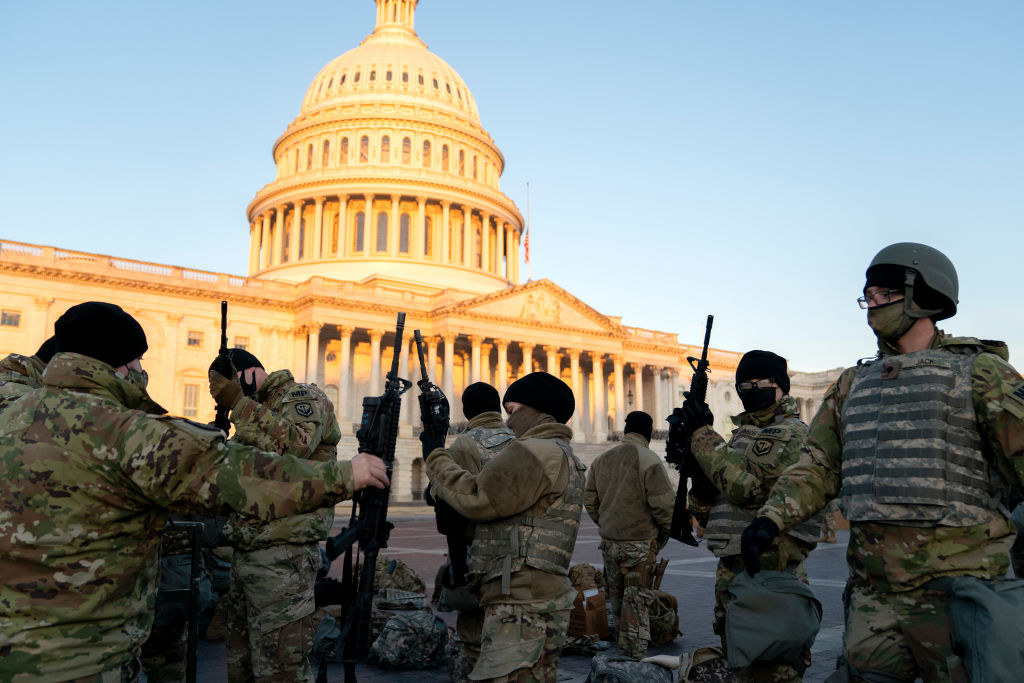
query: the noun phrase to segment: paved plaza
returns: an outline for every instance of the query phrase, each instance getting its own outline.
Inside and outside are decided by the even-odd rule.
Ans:
[[[715,559],[705,547],[692,548],[672,540],[660,555],[670,560],[661,588],[679,599],[680,628],[684,635],[671,644],[650,650],[649,654],[677,654],[702,646],[719,644],[711,628],[712,618]],[[838,544],[820,544],[807,560],[807,567],[813,588],[824,608],[821,630],[813,649],[813,664],[806,674],[804,681],[822,681],[832,670],[841,646],[842,630],[842,593],[847,574],[844,553],[849,532],[840,531]],[[391,520],[396,523],[386,555],[403,559],[428,583],[428,592],[445,553],[445,539],[436,532],[432,516],[426,508],[392,506]],[[386,671],[363,665],[356,670],[359,681],[386,682],[410,682],[445,681],[449,679],[443,668],[423,671]],[[201,642],[199,654],[199,682],[218,683],[226,680],[224,642]],[[572,562],[588,562],[600,567],[602,563],[597,526],[585,514]],[[583,681],[590,670],[590,657],[564,656],[560,661],[559,682],[574,683]],[[342,665],[335,663],[330,666],[329,681],[343,681]],[[338,522],[347,522],[348,516],[339,507]],[[334,562],[331,574],[338,577],[341,562]],[[441,614],[449,624],[454,625],[454,614]]]

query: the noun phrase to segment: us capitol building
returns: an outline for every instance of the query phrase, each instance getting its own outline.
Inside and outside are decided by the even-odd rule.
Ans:
[[[316,382],[333,401],[346,438],[338,449],[343,458],[353,454],[362,396],[380,393],[391,360],[396,312],[407,311],[406,333],[400,349],[400,376],[420,379],[411,330],[424,332],[428,370],[451,400],[454,423],[462,420],[460,394],[470,382],[489,381],[502,392],[513,379],[540,369],[562,377],[576,393],[577,409],[571,423],[577,441],[592,444],[594,453],[621,429],[625,414],[638,408],[652,413],[657,427],[681,398],[691,373],[684,358],[701,353],[699,345],[679,343],[677,334],[625,326],[619,317],[603,314],[549,280],[521,282],[519,254],[525,225],[519,209],[498,187],[505,158],[483,126],[471,90],[453,68],[429,50],[413,29],[417,0],[377,0],[376,27],[362,43],[328,63],[311,82],[297,116],[272,146],[276,178],[259,190],[247,208],[250,244],[247,277],[0,240],[0,283],[3,291],[0,352],[31,354],[52,331],[55,320],[71,305],[87,300],[110,300],[133,314],[145,328],[150,348],[145,358],[152,396],[172,413],[204,421],[212,419],[214,406],[207,387],[206,371],[219,346],[219,300],[229,301],[229,344],[254,351],[269,371],[289,367],[299,381]],[[394,489],[395,500],[417,500],[425,483],[418,442],[412,438],[419,419],[415,386],[403,404]],[[712,349],[709,400],[720,430],[731,430],[729,416],[742,410],[731,383],[741,352]],[[808,420],[835,372],[793,375],[792,390]]]

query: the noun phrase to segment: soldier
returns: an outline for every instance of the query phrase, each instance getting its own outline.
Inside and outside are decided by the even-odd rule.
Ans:
[[[786,359],[768,351],[752,350],[743,355],[736,369],[735,386],[745,411],[732,419],[736,427],[728,442],[712,428],[713,416],[705,403],[696,403],[688,398],[683,404],[684,428],[693,430],[690,442],[692,453],[714,488],[696,487],[690,491],[690,506],[703,526],[708,547],[719,559],[716,575],[713,631],[721,637],[723,649],[728,653],[725,624],[726,609],[732,599],[728,590],[735,577],[743,571],[740,555],[740,538],[745,527],[754,519],[758,508],[781,473],[798,459],[802,440],[808,428],[801,420],[795,400],[788,395],[790,384]],[[777,540],[764,557],[764,564],[773,571],[788,571],[807,584],[804,559],[816,545],[821,527],[821,518],[817,516]],[[736,671],[738,680],[799,681],[802,673],[786,662],[757,662]],[[809,651],[803,663],[809,665]]]
[[[927,584],[938,577],[970,576],[990,580],[1005,575],[1015,534],[1002,496],[1007,484],[1024,484],[1024,380],[1008,363],[1005,343],[949,336],[934,324],[956,314],[958,287],[956,271],[946,255],[921,243],[896,243],[881,250],[870,263],[860,303],[878,340],[879,357],[846,370],[829,390],[810,428],[800,461],[780,477],[756,518],[743,533],[743,559],[751,574],[759,570],[759,556],[781,530],[790,530],[838,495],[843,516],[851,523],[848,557],[850,575],[846,597],[845,661],[836,675],[838,680],[932,681],[967,680],[965,667],[953,652],[948,593]]]
[[[51,336],[39,348],[33,356],[25,356],[14,353],[10,354],[0,362],[0,410],[24,394],[42,385],[41,377],[46,365],[51,359],[55,352],[55,338]]]
[[[311,649],[313,637],[314,584],[321,565],[320,542],[326,539],[333,522],[333,510],[326,509],[269,522],[244,519],[236,515],[229,519],[222,536],[234,548],[226,612],[228,680],[234,683],[253,681],[312,681],[312,673],[306,655]],[[309,461],[334,461],[341,435],[331,402],[316,385],[296,383],[290,370],[278,370],[268,374],[256,356],[241,348],[230,349],[228,357],[240,376],[240,382],[210,381],[210,391],[218,407],[227,409],[236,432],[232,440],[266,451],[292,455]]]
[[[648,413],[635,411],[626,415],[623,442],[595,458],[588,472],[585,495],[585,506],[588,514],[599,527],[606,588],[612,604],[612,616],[617,632],[617,647],[619,654],[639,659],[645,657],[650,638],[648,605],[649,597],[643,590],[650,588],[653,568],[657,552],[667,543],[674,502],[674,491],[660,457],[648,448],[654,422]]]
[[[462,397],[463,413],[469,421],[465,432],[457,437],[448,450],[452,460],[471,473],[478,474],[483,466],[507,447],[516,436],[503,422],[499,394],[495,388],[483,382],[470,384],[464,391]],[[479,657],[484,613],[480,607],[475,608],[458,609],[456,625],[457,642],[449,659],[449,672],[453,680],[460,683],[467,680]],[[447,599],[451,592],[444,590]],[[468,534],[472,538],[472,527]]]
[[[563,381],[542,371],[522,376],[507,389],[503,402],[509,415],[508,425],[517,437],[475,474],[458,464],[449,452],[422,435],[433,493],[476,524],[469,569],[470,585],[477,588],[484,611],[480,656],[469,678],[475,681],[556,681],[559,653],[565,641],[570,613],[575,595],[567,575],[582,512],[586,468],[571,451],[571,429],[565,425],[575,409],[572,391]]]
[[[135,680],[138,672],[137,650],[151,628],[157,583],[159,534],[171,508],[181,512],[210,513],[232,510],[265,520],[331,505],[367,485],[386,486],[385,467],[379,459],[362,454],[347,462],[311,463],[224,441],[222,432],[182,419],[154,416],[136,408],[149,404],[141,358],[148,346],[139,322],[113,304],[90,302],[71,307],[56,323],[57,351],[42,376],[43,384],[7,407],[0,425],[0,496],[5,503],[0,518],[0,599],[5,617],[0,621],[0,681]]]

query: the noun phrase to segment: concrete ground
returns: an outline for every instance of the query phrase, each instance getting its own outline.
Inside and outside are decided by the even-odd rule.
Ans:
[[[703,546],[693,548],[671,540],[660,556],[671,560],[661,587],[679,600],[680,627],[683,635],[670,645],[650,649],[649,654],[677,654],[707,645],[717,645],[719,641],[712,631],[712,619],[715,559]],[[849,532],[840,530],[838,544],[820,544],[807,560],[807,567],[812,586],[824,608],[821,630],[812,650],[813,663],[804,676],[805,681],[823,681],[833,669],[842,644],[842,593],[848,574],[844,555]],[[394,506],[391,510],[391,518],[395,525],[386,554],[403,560],[421,576],[430,588],[446,551],[444,538],[436,532],[431,512],[426,507]],[[361,664],[356,672],[359,681],[424,683],[449,680],[444,669],[417,671],[385,671]],[[217,683],[227,680],[224,643],[200,641],[198,680],[205,683]],[[597,529],[585,513],[572,562],[588,562],[600,567],[602,563]],[[559,683],[583,682],[590,670],[590,657],[564,656],[559,663]],[[343,681],[341,664],[330,664],[329,681]],[[347,521],[349,515],[339,507],[336,528]],[[450,624],[454,626],[454,614],[441,614]],[[331,575],[338,575],[341,563],[335,562]]]

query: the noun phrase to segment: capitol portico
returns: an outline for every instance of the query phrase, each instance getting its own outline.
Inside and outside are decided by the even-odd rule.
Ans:
[[[406,333],[399,350],[401,376],[419,380],[419,366],[410,331],[423,331],[427,369],[451,400],[454,423],[462,421],[460,396],[469,382],[487,381],[503,392],[510,382],[530,371],[545,370],[563,378],[574,390],[577,408],[571,423],[576,441],[600,445],[619,432],[629,410],[645,410],[655,417],[656,428],[679,401],[690,374],[685,357],[700,354],[699,346],[680,344],[676,334],[623,325],[619,317],[603,314],[547,279],[521,283],[519,257],[525,225],[517,206],[498,187],[505,158],[482,125],[472,93],[453,68],[428,50],[413,29],[417,0],[378,0],[375,29],[361,44],[329,62],[311,82],[296,117],[272,146],[276,175],[249,203],[248,276],[242,276],[0,240],[0,283],[4,292],[0,322],[0,353],[31,353],[52,332],[54,320],[73,304],[91,299],[115,302],[139,318],[151,346],[145,358],[153,396],[173,413],[203,420],[212,419],[213,403],[207,391],[206,371],[219,346],[219,300],[229,301],[229,344],[252,350],[268,369],[291,368],[299,381],[317,382],[334,402],[345,436],[338,456],[351,456],[362,396],[380,394],[392,356],[396,312],[407,312]],[[425,484],[414,427],[419,421],[415,387],[403,403],[394,495],[401,501],[417,497]],[[728,416],[742,410],[731,383],[740,352],[712,349],[709,399],[719,430],[730,431]],[[795,374],[792,389],[808,419],[831,376]]]

